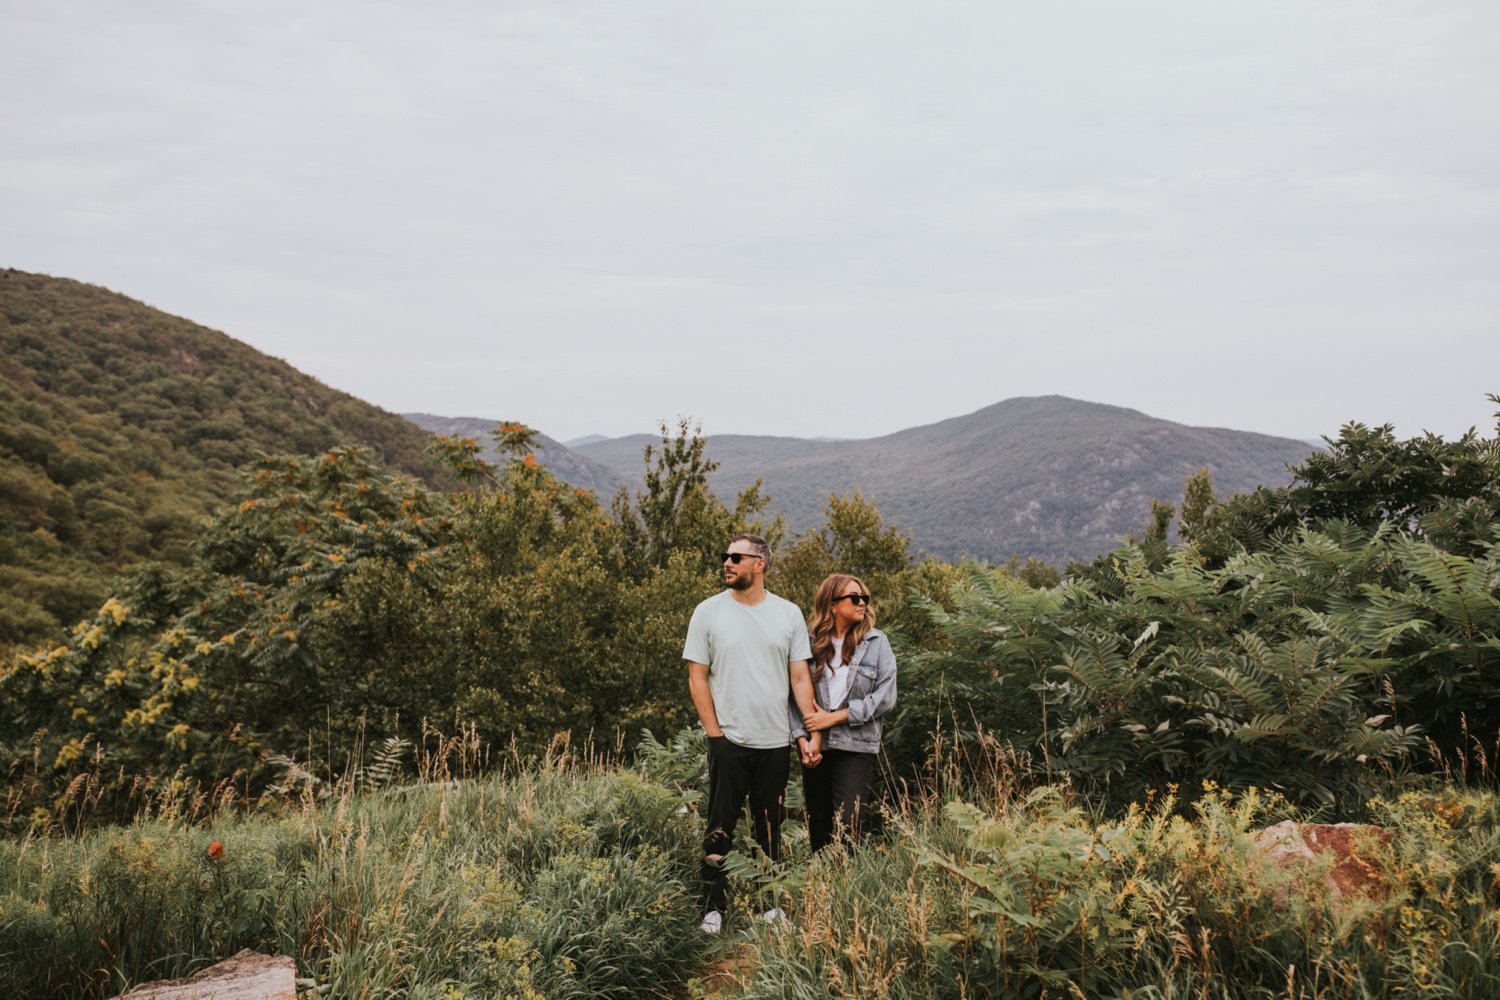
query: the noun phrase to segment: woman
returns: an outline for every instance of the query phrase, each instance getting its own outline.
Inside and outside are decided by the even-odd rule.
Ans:
[[[858,577],[832,573],[817,589],[809,628],[816,709],[800,719],[793,705],[792,726],[802,758],[805,799],[812,849],[816,851],[832,842],[836,831],[851,842],[859,836],[869,805],[881,736],[882,720],[896,702],[896,662],[887,636],[876,628],[868,590]]]

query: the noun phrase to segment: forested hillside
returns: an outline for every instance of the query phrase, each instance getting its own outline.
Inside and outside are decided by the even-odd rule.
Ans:
[[[62,645],[0,661],[0,868],[17,873],[0,891],[0,994],[108,997],[124,983],[184,973],[245,946],[290,955],[328,996],[397,991],[413,996],[637,996],[670,984],[673,995],[743,997],[884,995],[895,999],[1099,996],[1493,998],[1500,989],[1495,882],[1500,846],[1494,742],[1500,730],[1500,437],[1397,439],[1391,428],[1351,424],[1280,486],[1217,500],[1207,475],[1189,476],[1180,506],[1159,504],[1141,535],[1049,585],[1031,585],[1002,569],[913,559],[904,538],[858,497],[829,499],[825,525],[793,540],[776,534],[753,491],[725,506],[708,491],[705,442],[684,432],[651,445],[643,491],[602,504],[548,474],[519,424],[499,434],[504,467],[484,464],[473,441],[449,440],[440,451],[471,490],[429,490],[348,450],[258,460],[241,497],[203,526],[188,567],[140,570]],[[791,927],[730,913],[738,980],[706,993],[696,974],[725,952],[695,929],[705,758],[678,655],[692,607],[719,586],[717,551],[741,527],[773,536],[772,586],[803,604],[830,568],[864,577],[900,662],[900,695],[882,733],[883,837],[865,848],[809,854],[794,783],[780,864],[737,853],[724,863],[739,899],[770,892]],[[1364,873],[1356,885],[1330,876],[1334,856],[1291,871],[1272,834],[1286,821],[1355,821],[1339,865]]]
[[[1058,562],[1090,558],[1113,547],[1121,537],[1140,529],[1152,498],[1175,500],[1188,473],[1207,466],[1220,495],[1289,483],[1287,466],[1304,460],[1314,449],[1305,442],[1225,429],[1187,427],[1123,408],[1050,396],[1006,400],[971,414],[877,438],[838,442],[740,435],[709,435],[708,454],[721,465],[710,481],[717,492],[727,496],[760,478],[774,510],[785,513],[793,531],[818,522],[827,493],[859,489],[894,523],[911,532],[916,547],[941,558],[975,557],[1001,562],[1016,554]],[[573,450],[631,476],[638,476],[640,448],[652,439],[641,435],[582,445]]]
[[[196,524],[240,486],[235,468],[262,454],[314,454],[342,444],[369,447],[376,462],[434,482],[440,474],[424,455],[428,436],[413,423],[328,387],[236,340],[96,286],[8,269],[0,277],[0,646],[46,639],[99,605],[114,573],[149,558],[182,564]],[[1173,498],[1187,473],[1206,465],[1220,494],[1287,482],[1285,466],[1306,456],[1307,444],[1259,435],[1183,427],[1119,408],[1048,397],[1006,401],[973,414],[875,439],[841,442],[726,435],[710,438],[707,457],[721,464],[709,481],[719,496],[732,496],[762,477],[772,511],[785,513],[790,531],[806,531],[821,523],[828,495],[862,490],[919,548],[940,557],[974,556],[1001,562],[1016,554],[1056,561],[1094,556],[1143,524],[1151,497]],[[561,480],[609,498],[621,483],[640,482],[642,447],[655,438],[635,437],[596,442],[572,450],[539,437],[538,456]],[[482,437],[495,422],[414,414],[412,418],[434,432]]]
[[[447,482],[423,453],[429,436],[403,419],[336,390],[227,336],[90,284],[12,270],[0,271],[0,646],[46,638],[99,607],[114,573],[148,558],[183,563],[198,524],[240,488],[237,467],[261,454],[313,454],[344,443],[369,447],[378,462],[434,482]]]

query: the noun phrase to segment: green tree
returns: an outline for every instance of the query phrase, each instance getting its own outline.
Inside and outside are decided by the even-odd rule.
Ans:
[[[1175,507],[1169,502],[1153,497],[1150,501],[1150,519],[1143,532],[1143,538],[1145,542],[1163,543],[1167,541],[1171,522],[1176,513]]]
[[[1353,422],[1343,427],[1337,439],[1325,439],[1329,447],[1292,468],[1293,484],[1279,489],[1262,488],[1219,503],[1196,539],[1205,552],[1221,562],[1239,550],[1258,552],[1293,539],[1299,529],[1339,520],[1371,530],[1384,523],[1450,550],[1474,556],[1488,545],[1490,528],[1500,517],[1500,437],[1483,439],[1472,430],[1452,441],[1430,434],[1399,441],[1390,424],[1372,428]]]
[[[1057,567],[1035,556],[1028,557],[1023,561],[1019,555],[1012,555],[1000,568],[1003,572],[1033,588],[1044,589],[1056,586],[1062,581],[1062,573]]]
[[[941,604],[959,575],[954,568],[913,553],[909,534],[885,522],[874,503],[857,491],[844,496],[832,494],[827,499],[824,525],[804,533],[781,551],[773,562],[772,577],[776,591],[811,614],[816,588],[829,573],[846,573],[861,577],[872,592],[879,627],[889,633],[899,655],[930,647],[941,640],[928,617],[911,603],[916,594]]]
[[[18,657],[0,671],[0,752],[7,760],[36,759],[43,768],[26,798],[45,810],[78,774],[128,797],[134,775],[172,773],[206,782],[229,776],[253,791],[275,773],[274,759],[297,757],[306,767],[342,769],[360,744],[415,730],[419,724],[472,727],[492,745],[539,753],[562,730],[617,746],[647,727],[672,732],[692,716],[679,655],[691,607],[719,587],[718,568],[699,551],[667,551],[662,565],[642,564],[623,527],[586,491],[566,487],[536,461],[525,427],[504,424],[498,433],[511,457],[498,469],[479,460],[473,439],[443,439],[433,446],[470,488],[444,494],[382,469],[363,450],[335,449],[314,458],[263,458],[248,473],[245,494],[204,526],[188,568],[142,568],[61,646]],[[738,515],[693,488],[679,495],[693,514],[659,509],[663,522],[722,547]]]
[[[1209,469],[1205,466],[1197,469],[1185,479],[1179,517],[1179,534],[1184,541],[1196,543],[1203,539],[1208,529],[1215,502],[1212,479]]]
[[[623,486],[612,500],[612,512],[623,533],[623,542],[638,573],[666,566],[675,553],[695,553],[717,575],[714,554],[722,551],[731,536],[741,532],[759,534],[775,547],[783,531],[779,517],[766,522],[758,516],[768,507],[768,498],[762,495],[759,480],[739,494],[732,509],[726,507],[709,488],[708,477],[719,465],[707,456],[707,441],[687,418],[680,418],[674,435],[663,421],[660,442],[646,445],[642,452],[645,466],[644,489],[632,496]]]

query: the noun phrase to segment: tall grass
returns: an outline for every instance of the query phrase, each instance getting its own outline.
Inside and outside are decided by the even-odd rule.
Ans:
[[[236,818],[225,812],[196,825],[176,816],[153,816],[122,828],[0,842],[0,997],[103,997],[145,980],[180,977],[244,947],[294,956],[300,973],[322,994],[338,997],[619,997],[679,995],[699,964],[694,823],[681,813],[678,795],[633,773],[562,752],[530,768],[485,777],[370,788],[355,771],[330,795],[304,781],[284,807]]]
[[[992,762],[949,786],[964,798],[915,793],[898,801],[888,821],[888,836],[850,852],[835,848],[812,858],[786,902],[793,929],[759,934],[757,958],[729,995],[746,998],[1191,998],[1195,1000],[1462,997],[1500,997],[1500,809],[1492,795],[1439,788],[1371,803],[1371,811],[1392,836],[1366,845],[1384,886],[1368,896],[1341,897],[1328,890],[1319,870],[1292,873],[1275,867],[1252,848],[1254,831],[1293,813],[1285,801],[1254,791],[1234,796],[1209,785],[1185,814],[1171,793],[1110,820],[1062,787],[1037,785],[1024,760],[994,744]]]
[[[149,979],[182,976],[244,947],[292,955],[309,994],[334,997],[490,998],[657,997],[794,998],[1147,998],[1180,1000],[1500,997],[1500,804],[1492,795],[1439,785],[1369,805],[1389,834],[1366,845],[1379,881],[1370,895],[1338,898],[1317,872],[1282,872],[1253,850],[1254,831],[1297,813],[1286,801],[1257,791],[1194,790],[1188,807],[1169,788],[1122,815],[1097,808],[995,739],[942,742],[917,784],[891,786],[882,835],[812,856],[794,820],[781,867],[747,856],[730,863],[742,899],[771,895],[791,917],[785,928],[742,917],[718,940],[696,930],[701,739],[681,734],[669,743],[644,743],[634,771],[559,744],[541,762],[480,761],[478,745],[462,740],[369,748],[339,781],[323,781],[288,761],[280,800],[246,813],[166,800],[134,825],[0,840],[0,997],[102,997]],[[416,781],[395,779],[416,762]]]

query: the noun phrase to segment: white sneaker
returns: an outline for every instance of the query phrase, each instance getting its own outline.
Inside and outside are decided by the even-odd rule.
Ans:
[[[717,934],[721,932],[723,924],[723,916],[718,910],[711,910],[706,913],[700,924],[700,930],[709,934]]]
[[[762,915],[762,919],[768,924],[779,929],[789,927],[791,923],[781,908],[777,907],[766,910]]]

